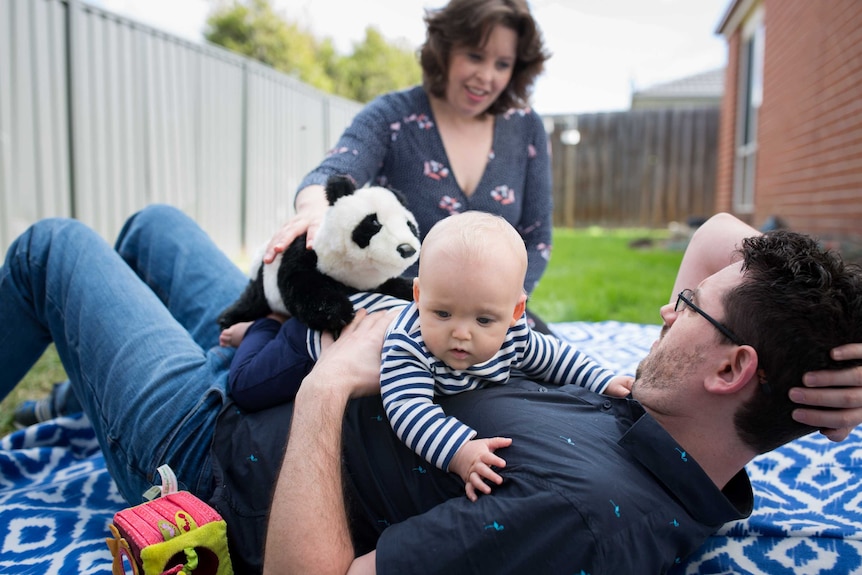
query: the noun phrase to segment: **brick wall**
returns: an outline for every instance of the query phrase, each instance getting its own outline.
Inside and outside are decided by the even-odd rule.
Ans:
[[[728,52],[727,65],[725,71],[725,88],[721,105],[717,167],[716,196],[716,211],[732,212],[733,175],[735,155],[735,134],[738,92],[737,86],[738,80],[738,68],[741,34],[738,29],[732,35],[728,43]]]
[[[765,24],[764,91],[758,129],[758,149],[753,224],[759,227],[770,214],[778,215],[794,229],[829,238],[851,238],[862,241],[862,3],[858,0],[765,0]],[[729,210],[733,178],[724,171],[732,171],[733,129],[735,125],[736,67],[733,57],[738,52],[739,30],[730,38],[727,92],[724,99],[717,192],[717,209]]]

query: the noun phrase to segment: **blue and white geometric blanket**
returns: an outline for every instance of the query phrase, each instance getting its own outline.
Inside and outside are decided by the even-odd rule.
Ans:
[[[755,511],[749,519],[728,525],[708,540],[697,553],[675,569],[673,574],[830,575],[862,574],[862,432],[856,430],[847,441],[837,444],[813,434],[756,459],[747,467],[755,490]],[[126,506],[105,468],[104,461],[86,417],[59,418],[0,439],[0,575],[38,574],[79,575],[111,575],[111,559],[105,541],[113,514]],[[609,367],[631,374],[658,335],[659,326],[610,322],[588,323],[553,324],[554,331]]]

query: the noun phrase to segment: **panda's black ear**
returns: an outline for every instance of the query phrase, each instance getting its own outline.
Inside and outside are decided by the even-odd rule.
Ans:
[[[339,198],[353,194],[356,188],[355,182],[349,176],[334,175],[329,177],[326,187],[326,196],[330,205],[333,205]]]
[[[391,187],[387,188],[395,197],[403,207],[408,208],[406,198],[403,193],[396,189]]]

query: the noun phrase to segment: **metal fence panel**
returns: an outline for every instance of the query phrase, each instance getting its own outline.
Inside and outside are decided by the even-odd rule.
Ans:
[[[291,213],[293,192],[304,174],[320,160],[361,105],[323,93],[275,71],[214,46],[189,42],[76,0],[3,0],[0,4],[0,254],[28,224],[48,216],[75,216],[93,227],[111,241],[128,215],[149,203],[164,202],[179,207],[195,218],[231,257],[266,240]]]
[[[70,27],[70,48],[72,52],[71,97],[74,163],[74,215],[97,230],[107,239],[112,239],[118,231],[124,217],[143,205],[146,197],[144,158],[145,140],[140,121],[142,84],[136,56],[137,44],[146,36],[123,21],[82,4],[82,9],[76,12]]]
[[[11,198],[12,187],[11,178],[11,132],[10,128],[11,114],[10,89],[0,89],[0,247],[5,250],[5,246],[11,241],[13,233],[8,229],[14,215],[12,211]],[[11,23],[11,1],[0,5],[0,86],[11,86],[11,81]]]
[[[248,68],[248,141],[245,237],[249,248],[253,249],[270,238],[274,232],[291,214],[293,195],[303,176],[320,161],[327,146],[328,135],[324,130],[326,104],[316,91],[292,78],[274,72],[262,66],[250,64]]]
[[[243,122],[244,96],[244,62],[227,54],[209,51],[201,54],[198,69],[200,87],[199,108],[197,116],[199,140],[195,169],[198,179],[197,183],[198,199],[195,218],[212,237],[218,237],[219,246],[233,258],[243,250],[244,244],[242,221],[243,199],[243,178],[245,127]]]
[[[328,138],[326,146],[327,150],[334,147],[345,127],[349,125],[358,110],[356,102],[335,96],[332,96],[326,99],[327,108],[325,116],[327,122],[325,128],[328,134]]]
[[[0,245],[3,249],[34,220],[50,216],[70,214],[70,194],[68,150],[69,138],[66,107],[65,42],[65,6],[59,3],[43,0],[6,0],[0,4],[0,204],[2,211],[0,226]]]

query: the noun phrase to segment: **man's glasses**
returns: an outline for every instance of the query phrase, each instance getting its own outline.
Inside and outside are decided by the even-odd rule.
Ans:
[[[744,345],[740,339],[724,325],[716,320],[691,301],[694,294],[693,290],[689,289],[685,289],[678,294],[678,298],[674,310],[678,313],[683,311],[689,307],[708,321],[725,336],[735,344],[740,346]],[[758,368],[756,374],[758,378],[759,388],[766,393],[771,393],[771,389],[764,370]]]
[[[685,289],[678,294],[678,298],[674,310],[678,313],[683,311],[689,307],[708,321],[726,337],[735,344],[741,346],[745,344],[723,324],[716,320],[691,301],[694,294],[693,290],[689,289]]]

